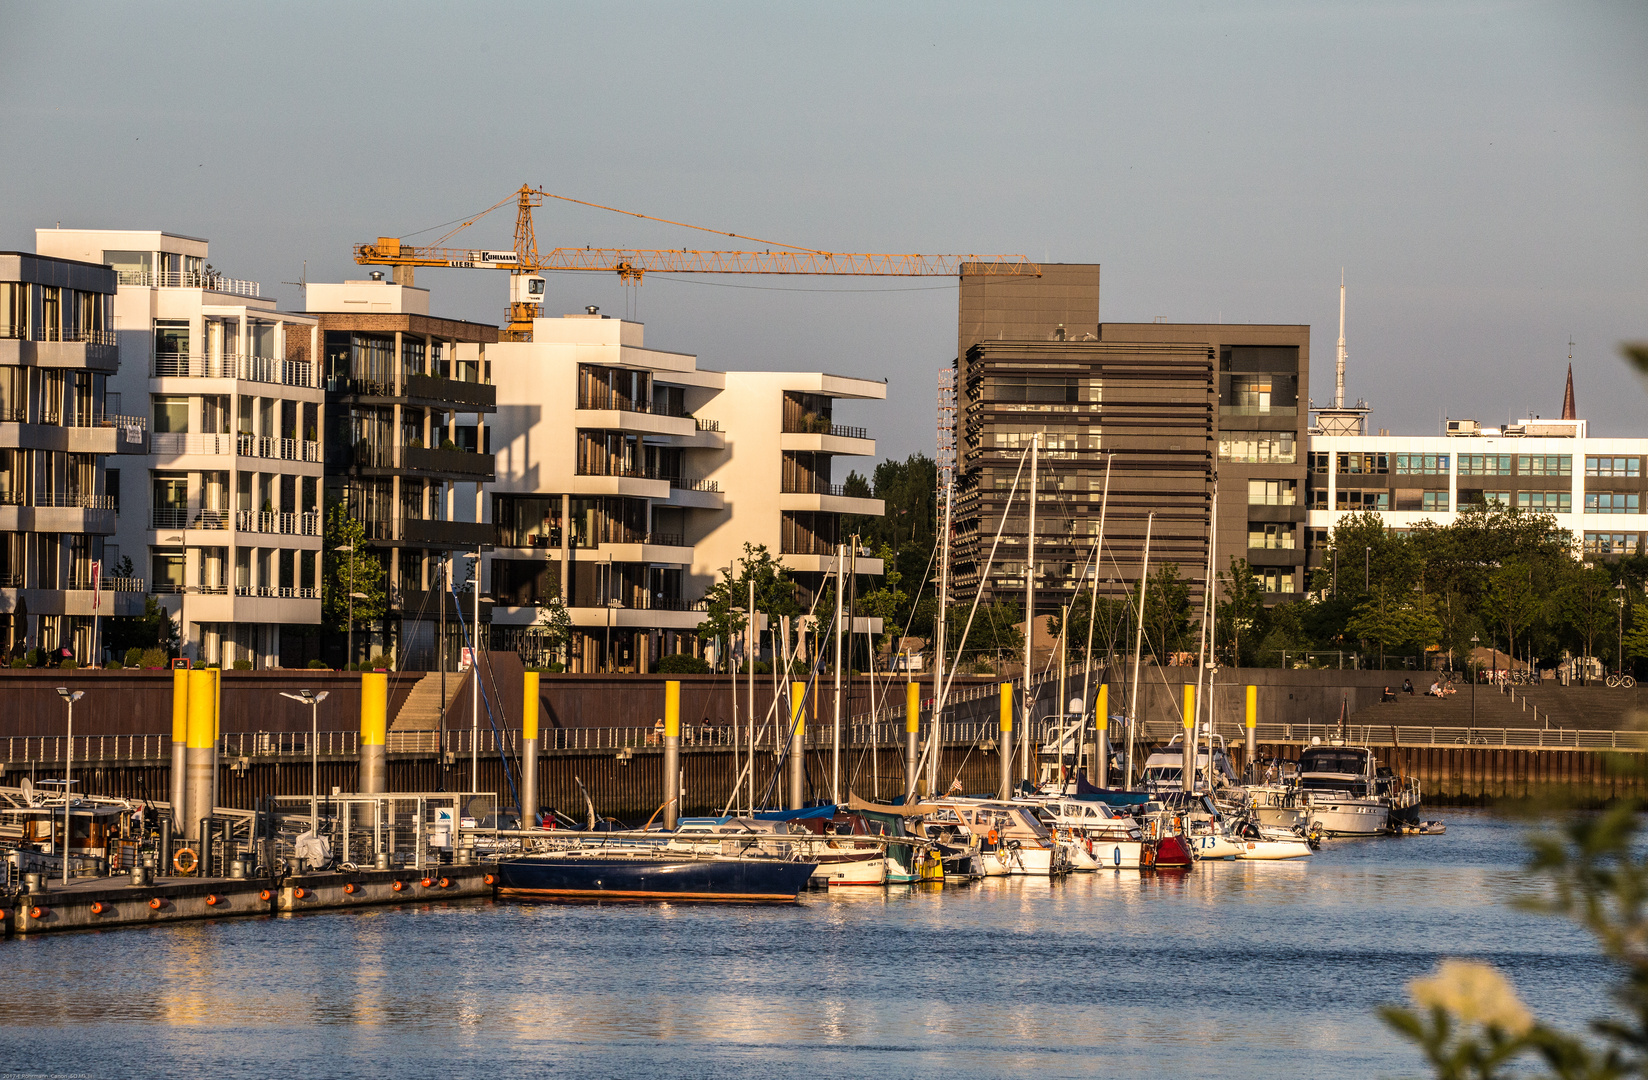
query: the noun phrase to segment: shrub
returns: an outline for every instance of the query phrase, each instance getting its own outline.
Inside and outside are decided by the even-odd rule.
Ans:
[[[710,672],[710,665],[702,659],[686,654],[671,654],[661,658],[657,665],[657,672],[668,674],[706,674]]]
[[[165,651],[158,648],[150,648],[142,651],[140,658],[139,666],[146,668],[158,668],[165,669],[168,665],[168,657]]]
[[[313,659],[308,662],[307,667],[311,669],[327,669],[328,665],[324,661],[317,659]]]
[[[383,654],[379,653],[372,656],[366,664],[362,666],[362,670],[393,669],[393,662],[391,658]]]
[[[235,660],[232,666],[233,670],[242,671],[248,671],[253,670],[253,664],[250,660]]]
[[[42,651],[38,647],[29,649],[26,655],[26,666],[31,668],[41,666],[43,662],[43,655]]]
[[[541,668],[541,672],[556,673],[560,673],[565,671],[565,665],[557,661],[552,661]]]
[[[138,647],[134,647],[127,650],[124,656],[122,666],[130,668],[137,668],[143,666],[142,659],[143,661],[144,650]]]
[[[105,670],[122,670],[124,665],[119,660],[111,659],[104,664]]]
[[[64,659],[59,665],[61,669],[68,670],[73,670],[78,669],[79,665],[77,660],[72,657]]]
[[[23,669],[27,667],[27,663],[26,659],[20,657],[18,658],[14,658],[11,662],[11,667],[15,669]]]

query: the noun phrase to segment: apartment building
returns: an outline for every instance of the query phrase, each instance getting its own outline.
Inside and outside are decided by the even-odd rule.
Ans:
[[[1215,493],[1219,507],[1215,570],[1226,571],[1234,557],[1248,558],[1271,603],[1302,589],[1305,412],[1298,405],[1308,390],[1309,327],[1244,324],[1105,323],[1099,320],[1099,266],[1051,264],[1038,279],[964,275],[958,311],[957,469],[952,550],[954,581],[963,594],[981,588],[986,600],[1021,599],[1025,591],[1029,480],[1020,463],[1033,438],[1038,441],[1036,524],[1037,615],[1055,613],[1083,589],[1082,574],[1103,521],[1104,558],[1096,574],[1086,571],[1103,595],[1118,596],[1133,588],[1143,566],[1147,536],[1151,571],[1173,563],[1199,598],[1205,576]],[[987,575],[985,568],[999,526],[1003,536]]]
[[[881,513],[880,501],[844,498],[830,471],[834,455],[875,453],[865,431],[834,424],[833,402],[843,397],[882,398],[885,384],[810,373],[720,372],[699,368],[696,356],[647,348],[642,324],[605,316],[592,307],[581,314],[535,319],[530,342],[501,342],[489,350],[500,387],[496,425],[497,479],[488,489],[499,542],[488,563],[496,644],[515,644],[536,619],[540,603],[557,594],[564,599],[576,631],[569,657],[575,670],[645,670],[661,656],[682,652],[703,655],[709,643],[697,640],[704,591],[742,554],[745,540],[780,555],[807,596],[818,588],[840,538],[841,513]],[[860,573],[881,573],[879,560],[860,559]]]
[[[145,417],[122,415],[108,388],[120,360],[114,331],[116,274],[98,261],[15,252],[0,252],[0,611],[5,650],[71,648],[82,664],[95,660],[94,631],[97,616],[141,614],[144,585],[139,574],[116,577],[105,573],[119,502],[110,488],[106,461],[139,455],[145,448]]]
[[[210,264],[207,240],[154,230],[40,229],[35,236],[40,253],[106,264],[119,282],[113,312],[120,362],[108,385],[126,412],[140,412],[150,418],[148,453],[110,473],[107,484],[119,518],[114,543],[106,546],[104,562],[113,568],[131,562],[179,625],[184,655],[206,663],[297,666],[318,654],[321,573],[320,446],[324,404],[317,363],[316,320],[279,310],[257,283],[228,277]]]
[[[429,669],[440,664],[454,665],[475,617],[470,588],[474,564],[461,556],[493,545],[495,534],[482,505],[482,487],[495,477],[488,419],[497,409],[488,349],[498,341],[497,327],[430,316],[428,290],[386,281],[377,272],[369,279],[307,286],[307,312],[319,325],[326,411],[324,471],[327,507],[342,506],[365,526],[365,551],[332,552],[332,558],[372,558],[384,568],[388,605],[383,617],[353,635],[354,663],[384,652],[402,668]],[[350,636],[337,627],[331,636],[329,655],[339,663]],[[481,623],[489,620],[490,603],[482,606]],[[438,643],[442,624],[446,629],[444,647]],[[446,586],[456,584],[457,598]]]

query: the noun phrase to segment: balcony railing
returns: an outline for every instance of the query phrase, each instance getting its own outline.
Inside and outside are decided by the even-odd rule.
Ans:
[[[320,443],[314,441],[241,434],[237,437],[236,452],[238,456],[278,460],[317,462],[321,460]]]
[[[780,490],[786,494],[812,494],[828,496],[846,496],[845,486],[841,484],[834,484],[823,482],[803,483],[793,481],[785,483]]]
[[[696,430],[701,431],[719,432],[722,430],[720,421],[715,419],[695,418]]]
[[[24,586],[24,576],[20,573],[0,573],[0,588],[20,588]]]
[[[708,479],[673,476],[667,478],[671,488],[699,492],[720,492],[718,481]]]
[[[821,418],[804,419],[784,427],[784,433],[829,435],[842,438],[865,439],[869,438],[866,427],[837,425]]]
[[[661,402],[637,402],[622,398],[614,397],[603,403],[586,397],[580,398],[577,408],[581,410],[630,412],[695,420],[693,416],[683,410],[673,410],[667,405]]]
[[[299,599],[318,599],[321,591],[317,588],[237,585],[233,593],[238,597],[284,598]]]
[[[118,284],[151,287],[198,288],[227,294],[257,298],[261,295],[259,282],[228,278],[220,274],[201,271],[120,270],[118,274]]]
[[[152,434],[150,438],[150,452],[158,456],[204,455],[227,455],[235,452],[235,436],[228,434],[184,433],[162,432]]]
[[[0,323],[0,339],[24,340],[38,342],[56,342],[83,343],[98,346],[112,347],[117,345],[117,337],[113,330],[84,330],[64,329],[16,324]]]
[[[314,366],[307,361],[290,360],[240,355],[209,356],[193,354],[155,353],[151,361],[151,377],[226,378],[297,387],[315,387]]]
[[[168,507],[151,509],[151,529],[181,529],[224,530],[228,528],[229,512],[225,510]]]
[[[135,577],[110,577],[106,576],[101,578],[98,587],[101,591],[123,593],[144,593],[144,579]],[[90,591],[95,587],[89,575],[76,574],[71,576],[67,587],[71,590],[81,590]]]
[[[235,511],[235,527],[237,531],[288,535],[321,536],[321,514],[314,512],[293,513],[264,511]]]
[[[54,492],[37,493],[30,498],[15,492],[0,492],[0,504],[54,508],[72,508],[98,510],[117,510],[116,497],[105,495],[85,495],[77,493]]]

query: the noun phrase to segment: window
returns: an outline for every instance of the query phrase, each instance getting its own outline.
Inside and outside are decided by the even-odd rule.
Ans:
[[[1296,461],[1295,435],[1290,432],[1229,432],[1220,437],[1218,453],[1219,460],[1238,462],[1271,463],[1292,463]]]
[[[156,433],[186,433],[189,429],[189,398],[185,396],[163,396],[155,395],[153,399],[153,425],[152,430]]]
[[[1476,454],[1459,454],[1458,469],[1460,476],[1488,476],[1511,475],[1512,455]]]
[[[1480,493],[1482,505],[1510,507],[1512,503],[1511,493],[1507,491],[1484,491]]]
[[[1249,479],[1248,484],[1248,505],[1278,505],[1291,506],[1296,504],[1297,500],[1296,480],[1269,480]]]
[[[185,562],[183,552],[161,549],[153,549],[151,563],[151,591],[157,593],[181,593],[184,588],[184,568]]]
[[[1308,489],[1308,508],[1314,510],[1328,510],[1328,489],[1324,486],[1317,487],[1313,486]]]
[[[1517,470],[1520,475],[1545,476],[1572,476],[1572,455],[1519,455],[1517,461]]]
[[[1385,490],[1337,489],[1336,494],[1336,509],[1353,511],[1384,510],[1390,509],[1390,492]]]
[[[1422,512],[1447,512],[1449,508],[1449,492],[1445,490],[1427,490],[1422,493],[1421,508]]]
[[[1267,374],[1241,375],[1233,376],[1231,382],[1231,402],[1242,415],[1265,415],[1270,413],[1272,404],[1272,375]]]
[[[1585,460],[1585,475],[1604,477],[1638,477],[1640,473],[1641,458],[1632,457],[1587,456]]]
[[[1585,497],[1585,513],[1640,513],[1640,497],[1639,493],[1609,492],[1586,492]]]
[[[1295,531],[1291,524],[1249,523],[1248,547],[1253,548],[1291,550],[1295,548]]]
[[[1059,404],[1077,404],[1081,399],[1081,380],[1074,378],[1007,376],[995,376],[990,391],[993,400],[999,407],[1012,411],[1033,411],[1036,406]],[[1097,380],[1087,380],[1092,383],[1090,401],[1099,401]]]
[[[1517,509],[1539,512],[1568,514],[1572,510],[1572,498],[1571,491],[1522,491],[1517,493]]]
[[[1583,539],[1583,550],[1586,555],[1627,555],[1640,553],[1640,533],[1617,533],[1585,532]]]
[[[154,350],[157,356],[187,356],[189,352],[190,325],[186,320],[162,320],[156,319],[154,325]]]
[[[1320,473],[1328,473],[1331,469],[1331,452],[1312,451],[1308,455],[1308,467],[1311,472]]]
[[[276,324],[258,321],[252,321],[248,329],[248,343],[251,347],[251,356],[263,358],[276,358]]]
[[[1338,461],[1338,473],[1343,474],[1384,474],[1389,472],[1389,455],[1370,453],[1340,453]]]
[[[1436,475],[1450,473],[1450,454],[1394,454],[1395,462],[1394,472],[1400,475]]]
[[[1269,593],[1291,593],[1295,591],[1293,574],[1291,570],[1266,568],[1255,571],[1254,577],[1262,591]]]

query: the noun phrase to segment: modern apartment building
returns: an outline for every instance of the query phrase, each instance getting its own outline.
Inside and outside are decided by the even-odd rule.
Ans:
[[[117,496],[109,490],[105,462],[114,455],[141,453],[145,447],[144,417],[121,415],[108,390],[120,359],[114,334],[116,274],[98,260],[71,259],[0,251],[0,609],[3,643],[8,652],[36,646],[48,650],[67,645],[82,663],[94,661],[93,630],[96,616],[141,614],[144,586],[140,576],[112,577],[104,573],[118,510]]]
[[[539,604],[555,594],[565,599],[576,633],[569,655],[575,670],[646,670],[660,656],[681,652],[704,654],[695,630],[704,617],[701,596],[749,541],[783,557],[803,591],[816,590],[837,543],[841,513],[880,513],[880,501],[845,499],[831,479],[830,460],[835,454],[874,454],[866,432],[835,425],[831,408],[838,397],[881,398],[884,384],[808,373],[721,372],[701,369],[695,356],[647,348],[641,324],[602,315],[593,307],[582,314],[534,320],[531,342],[502,342],[488,350],[500,389],[496,425],[497,481],[488,488],[499,543],[488,564],[496,644],[512,644],[536,620]],[[860,573],[881,573],[879,560],[860,560]]]
[[[430,316],[428,290],[385,281],[377,273],[370,279],[307,286],[307,310],[318,325],[327,413],[325,463],[326,506],[342,506],[366,527],[365,552],[331,552],[334,558],[372,558],[384,568],[388,602],[384,617],[352,637],[357,663],[381,651],[403,668],[424,669],[438,666],[437,642],[444,604],[447,665],[455,664],[467,622],[474,622],[474,607],[445,588],[448,579],[466,593],[474,565],[460,557],[492,545],[495,533],[482,508],[482,489],[495,475],[488,418],[497,408],[490,372],[488,348],[499,340],[497,327]],[[348,635],[334,633],[330,646],[339,660]],[[489,604],[482,607],[481,622],[489,620]]]
[[[280,312],[256,282],[228,278],[209,263],[208,241],[155,230],[40,229],[35,236],[40,253],[108,265],[119,282],[113,313],[121,363],[108,382],[123,410],[150,417],[148,453],[109,472],[108,487],[119,517],[115,543],[106,547],[104,563],[112,568],[129,561],[179,624],[183,655],[228,666],[245,660],[256,667],[297,666],[318,654],[321,567],[320,446],[324,404],[317,363],[316,321],[304,315]]]
[[[1309,332],[1306,326],[1234,324],[1104,323],[1099,321],[1099,266],[1045,264],[1042,279],[963,277],[958,317],[957,476],[953,549],[955,583],[963,594],[981,587],[987,600],[1023,598],[1025,582],[1029,476],[1019,474],[1021,457],[1034,438],[1039,440],[1036,515],[1037,614],[1053,613],[1076,596],[1104,516],[1104,558],[1095,578],[1102,595],[1120,595],[1134,586],[1143,565],[1147,532],[1151,571],[1173,563],[1199,594],[1205,577],[1214,492],[1218,501],[1217,571],[1227,571],[1233,558],[1247,557],[1272,602],[1302,589],[1305,412],[1298,407],[1308,380]],[[987,577],[984,568],[999,525],[1003,538]]]

